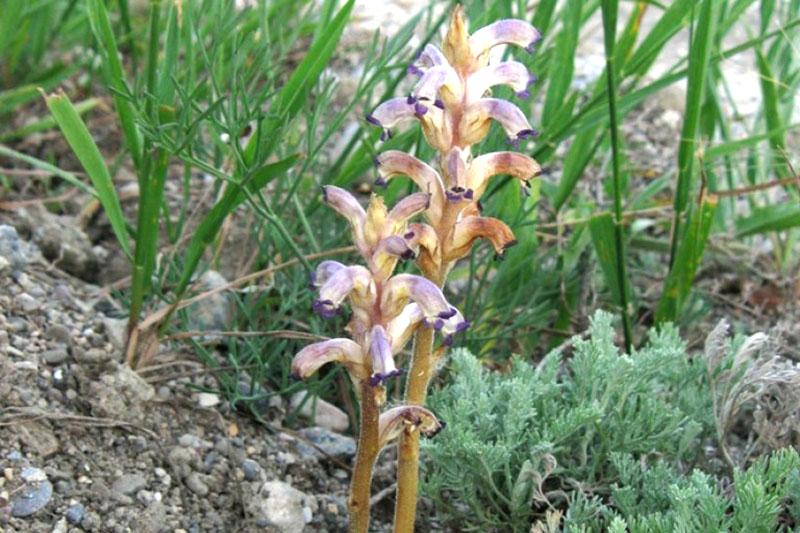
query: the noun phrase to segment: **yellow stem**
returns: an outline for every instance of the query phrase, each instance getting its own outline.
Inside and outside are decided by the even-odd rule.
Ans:
[[[361,416],[357,454],[351,482],[350,495],[348,504],[350,521],[349,526],[350,533],[367,533],[370,519],[370,502],[371,484],[374,464],[380,451],[379,442],[379,407],[373,388],[365,379],[361,384],[360,412]]]
[[[418,488],[419,450],[419,432],[415,431],[409,434],[404,432],[400,438],[397,471],[397,487],[394,524],[394,532],[399,533],[413,533],[416,514]],[[424,405],[432,372],[433,329],[424,327],[418,330],[415,337],[414,351],[407,383],[405,401],[406,405]]]

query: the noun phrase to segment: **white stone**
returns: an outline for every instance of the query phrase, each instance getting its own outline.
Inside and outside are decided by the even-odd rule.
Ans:
[[[220,396],[214,393],[203,392],[198,394],[198,405],[202,408],[208,408],[216,406],[220,403]]]
[[[322,399],[314,397],[310,397],[304,402],[307,392],[302,391],[293,395],[291,399],[291,405],[292,409],[297,409],[302,404],[300,408],[299,414],[303,417],[311,421],[314,425],[323,427],[336,432],[343,432],[349,427],[350,423],[349,419],[346,413],[332,404]]]

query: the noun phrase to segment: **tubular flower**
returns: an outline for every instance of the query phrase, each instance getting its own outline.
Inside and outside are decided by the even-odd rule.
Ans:
[[[380,197],[373,195],[366,209],[346,190],[333,186],[323,187],[324,201],[349,222],[353,241],[368,266],[347,265],[331,260],[321,262],[310,276],[310,287],[318,293],[311,306],[322,318],[330,318],[340,313],[344,303],[348,302],[352,313],[347,329],[353,339],[335,339],[307,346],[297,354],[293,362],[293,374],[300,378],[307,378],[329,361],[344,365],[355,383],[364,382],[377,389],[389,379],[401,374],[395,363],[395,355],[403,350],[416,327],[422,322],[441,333],[445,344],[452,342],[453,335],[469,326],[460,313],[447,302],[441,290],[425,278],[407,274],[392,275],[399,259],[414,259],[419,250],[428,255],[435,253],[436,235],[429,225],[408,222],[411,218],[430,210],[433,197],[442,205],[443,189],[437,173],[414,158],[398,152],[384,157],[382,164],[387,180],[399,173],[422,174],[435,192],[414,193],[402,199],[389,211]],[[382,402],[384,397],[378,391],[375,396]]]
[[[420,406],[411,405],[394,407],[381,414],[379,421],[379,438],[380,446],[383,447],[404,432],[409,433],[418,432],[429,437],[433,437],[445,427],[445,423],[441,421],[429,410]]]
[[[389,410],[380,417],[381,446],[397,435],[402,435],[397,469],[405,474],[398,480],[395,523],[396,531],[413,531],[417,481],[418,454],[417,431],[435,433],[440,427],[432,413],[421,407],[438,359],[446,352],[442,347],[434,348],[431,329],[442,334],[444,345],[451,345],[455,334],[469,327],[469,323],[445,299],[441,290],[455,262],[467,255],[478,238],[488,240],[498,258],[517,241],[512,231],[502,220],[482,216],[480,200],[493,176],[504,175],[518,179],[526,191],[531,179],[539,174],[540,166],[529,156],[511,151],[502,151],[473,157],[472,146],[484,140],[494,122],[502,128],[514,150],[528,143],[538,135],[523,111],[513,103],[491,95],[495,86],[508,86],[521,99],[527,98],[536,79],[520,61],[490,62],[490,51],[498,45],[519,46],[531,53],[541,36],[533,26],[522,20],[501,20],[470,33],[461,6],[456,6],[441,48],[428,44],[408,68],[408,73],[419,78],[408,98],[395,98],[379,105],[366,120],[382,128],[381,138],[385,140],[392,129],[406,122],[418,121],[428,142],[438,153],[435,162],[426,162],[395,150],[386,151],[375,159],[378,173],[377,185],[384,185],[390,180],[406,175],[422,191],[431,195],[424,221],[409,224],[404,236],[425,278],[407,274],[395,275],[380,287],[379,313],[388,321],[385,330],[392,351],[396,351],[415,335],[414,354],[408,374],[405,402],[412,405]]]
[[[415,157],[395,150],[386,151],[375,158],[379,176],[376,184],[382,185],[399,176],[407,176],[423,191],[431,195],[426,215],[431,231],[416,231],[412,238],[418,264],[427,277],[442,278],[454,262],[468,253],[477,238],[488,239],[499,256],[516,241],[509,227],[498,220],[480,217],[479,201],[493,175],[509,175],[519,180],[527,190],[531,179],[539,174],[540,166],[527,155],[508,151],[472,156],[470,147],[484,139],[494,120],[503,128],[513,147],[538,136],[523,113],[515,104],[490,96],[491,89],[498,85],[510,86],[521,99],[529,96],[529,87],[537,80],[522,63],[513,60],[489,63],[489,51],[496,46],[506,44],[519,46],[531,52],[540,38],[539,32],[526,22],[518,20],[501,20],[469,34],[461,8],[456,8],[442,50],[429,43],[409,67],[408,72],[420,78],[408,99],[396,98],[378,106],[370,120],[386,130],[406,121],[419,120],[427,139],[439,153],[439,171]]]
[[[500,20],[470,34],[461,6],[456,6],[441,48],[428,43],[408,68],[408,74],[418,77],[409,95],[384,101],[365,120],[380,129],[380,140],[387,140],[394,129],[417,121],[427,141],[438,153],[435,161],[427,162],[393,149],[376,156],[377,185],[382,186],[399,177],[408,177],[420,191],[404,198],[389,210],[382,199],[374,194],[365,208],[346,190],[331,185],[323,188],[324,201],[348,221],[355,246],[365,266],[346,265],[335,261],[322,261],[312,275],[310,286],[319,292],[312,306],[323,318],[334,317],[347,302],[352,312],[346,329],[350,337],[310,344],[296,355],[292,367],[295,376],[305,379],[330,361],[342,364],[350,374],[360,403],[360,432],[349,505],[354,531],[368,531],[371,471],[381,447],[400,436],[398,469],[405,474],[398,479],[396,531],[414,531],[419,435],[434,435],[445,426],[422,405],[437,362],[457,335],[471,325],[447,300],[441,288],[456,261],[468,254],[477,239],[486,239],[499,257],[516,241],[511,229],[500,220],[482,216],[480,200],[493,176],[506,174],[520,181],[525,188],[540,171],[539,165],[529,156],[508,150],[473,157],[472,146],[486,138],[494,121],[502,128],[514,149],[538,135],[517,105],[492,95],[494,86],[509,86],[519,98],[526,98],[536,79],[520,61],[490,62],[490,50],[499,45],[515,45],[531,52],[540,38],[539,32],[524,20]],[[380,412],[386,397],[386,381],[402,373],[395,359],[415,335],[414,352],[406,382],[406,404]],[[399,260],[414,259],[423,275],[393,274]],[[418,215],[424,215],[424,222],[412,220]],[[436,335],[444,346],[435,347]]]

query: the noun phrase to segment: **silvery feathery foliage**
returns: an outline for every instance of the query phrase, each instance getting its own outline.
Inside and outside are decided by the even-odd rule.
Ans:
[[[587,340],[576,339],[570,358],[557,351],[548,355],[537,367],[516,359],[506,376],[484,370],[476,358],[462,349],[453,355],[454,382],[432,395],[430,407],[451,420],[445,437],[425,444],[427,477],[424,492],[435,501],[437,508],[457,522],[462,530],[489,531],[616,531],[772,531],[782,511],[800,518],[799,512],[781,502],[800,487],[800,458],[793,449],[782,450],[734,474],[736,483],[732,494],[722,494],[713,475],[691,469],[691,464],[703,465],[705,446],[716,441],[714,408],[704,363],[688,356],[685,345],[671,326],[650,334],[649,344],[627,357],[614,346],[613,317],[601,311],[594,316]],[[720,361],[731,361],[753,342],[727,344]]]

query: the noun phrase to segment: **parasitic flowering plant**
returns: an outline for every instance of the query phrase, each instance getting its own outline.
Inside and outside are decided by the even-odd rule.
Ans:
[[[390,99],[377,107],[365,120],[381,129],[381,139],[390,138],[392,129],[405,122],[418,121],[426,138],[439,155],[431,165],[396,149],[385,151],[376,158],[380,186],[401,175],[409,178],[420,188],[388,210],[381,198],[373,195],[366,209],[347,191],[330,185],[323,188],[325,202],[349,222],[353,240],[365,265],[345,265],[331,260],[319,264],[310,283],[319,292],[312,308],[325,318],[337,314],[346,301],[352,312],[345,337],[305,346],[293,359],[293,374],[305,379],[328,362],[340,362],[348,371],[360,403],[359,439],[349,501],[350,531],[366,532],[369,524],[369,499],[373,465],[381,449],[399,436],[398,483],[395,516],[395,532],[413,532],[416,510],[420,435],[434,436],[444,425],[423,405],[434,370],[456,334],[470,326],[458,310],[446,301],[442,288],[455,262],[466,255],[478,238],[489,240],[499,257],[516,242],[512,230],[501,220],[482,216],[480,199],[493,175],[515,176],[525,188],[541,169],[532,158],[512,150],[474,156],[471,148],[488,134],[493,120],[501,125],[514,148],[537,135],[524,114],[515,104],[490,96],[493,86],[508,85],[523,99],[535,79],[519,61],[490,62],[491,49],[511,43],[532,52],[541,35],[527,22],[512,19],[498,21],[469,34],[461,6],[456,6],[441,49],[428,43],[407,71],[418,78],[411,95]],[[414,346],[409,366],[403,405],[386,409],[386,381],[401,375],[395,358],[413,336]],[[422,275],[393,274],[398,261],[415,259]],[[425,221],[411,221],[420,215]]]

